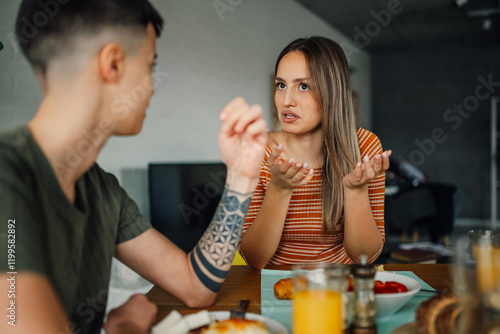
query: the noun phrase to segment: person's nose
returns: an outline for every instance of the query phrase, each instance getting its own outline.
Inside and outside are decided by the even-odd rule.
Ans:
[[[296,106],[296,98],[295,94],[292,89],[287,89],[284,93],[283,104],[285,107]]]

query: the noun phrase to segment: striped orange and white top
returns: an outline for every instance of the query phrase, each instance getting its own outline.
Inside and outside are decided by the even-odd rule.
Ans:
[[[322,210],[321,187],[322,169],[314,169],[313,179],[307,184],[294,189],[286,217],[280,243],[276,252],[268,264],[291,264],[307,262],[324,262],[349,264],[353,263],[346,252],[343,244],[344,230],[327,235],[322,232]],[[267,145],[264,160],[261,167],[259,182],[252,198],[243,229],[243,235],[252,224],[261,206],[271,178],[271,172],[267,160],[273,148]],[[384,219],[385,173],[382,173],[368,183],[370,205],[377,225],[385,243]],[[370,159],[383,152],[380,141],[376,135],[367,130],[360,128],[357,132],[362,159],[367,155]],[[375,260],[379,256],[381,249],[370,260]]]

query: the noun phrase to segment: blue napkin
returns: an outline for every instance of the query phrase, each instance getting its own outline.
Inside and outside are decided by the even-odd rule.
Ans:
[[[293,272],[291,271],[261,269],[261,311],[262,315],[278,321],[287,327],[291,334],[292,332],[291,318],[292,314],[292,300],[279,300],[274,296],[273,287],[276,282],[280,279],[293,277]],[[396,328],[404,324],[411,322],[415,320],[415,310],[421,302],[430,298],[432,294],[427,292],[419,291],[406,304],[390,317],[383,319],[377,321],[377,325],[378,333],[383,334],[389,333]],[[397,271],[396,273],[416,279],[421,285],[422,289],[435,290],[412,272],[408,271]]]

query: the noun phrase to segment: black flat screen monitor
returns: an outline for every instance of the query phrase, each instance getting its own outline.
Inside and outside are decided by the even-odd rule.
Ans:
[[[154,163],[149,165],[148,169],[151,222],[154,228],[167,237],[174,243],[186,252],[191,251],[197,243],[210,222],[221,197],[224,188],[226,175],[226,166],[222,163]]]

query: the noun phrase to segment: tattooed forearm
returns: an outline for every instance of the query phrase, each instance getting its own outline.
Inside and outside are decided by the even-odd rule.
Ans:
[[[189,255],[191,263],[196,274],[203,284],[209,289],[214,292],[218,292],[227,274],[237,249],[237,245],[241,234],[245,217],[250,204],[252,193],[242,194],[232,191],[226,186],[218,207],[210,224],[197,245]]]

